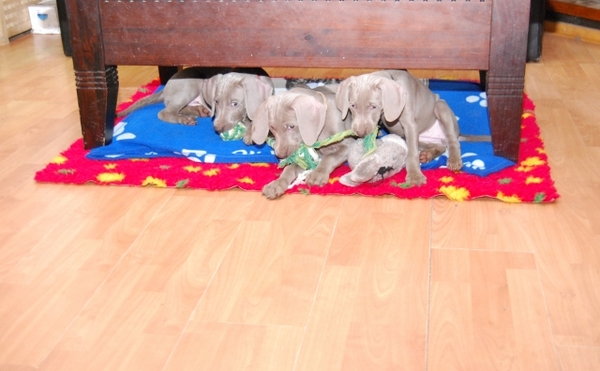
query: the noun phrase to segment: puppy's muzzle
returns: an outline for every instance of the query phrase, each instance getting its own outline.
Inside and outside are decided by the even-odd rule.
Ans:
[[[220,120],[216,117],[214,120],[214,127],[216,132],[218,133],[222,133],[232,129],[235,125],[236,124],[229,123],[224,120]]]
[[[374,130],[375,126],[370,124],[356,123],[355,121],[352,125],[352,129],[357,136],[363,138],[369,134]]]
[[[298,146],[294,146],[289,144],[279,145],[276,144],[274,148],[275,155],[279,158],[286,158],[292,155],[296,150]]]

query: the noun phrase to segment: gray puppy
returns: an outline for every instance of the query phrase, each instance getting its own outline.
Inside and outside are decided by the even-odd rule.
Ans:
[[[274,93],[274,85],[272,81],[269,77],[264,75],[235,72],[230,72],[225,74],[218,74],[205,81],[202,90],[202,95],[206,104],[209,108],[209,115],[214,117],[213,122],[215,131],[220,134],[228,131],[234,128],[238,123],[242,123],[245,127],[245,133],[243,137],[244,144],[252,145],[251,132],[251,127],[255,111],[261,103]]]
[[[325,87],[318,87],[314,89],[302,87],[294,87],[288,91],[270,97],[262,103],[256,111],[252,127],[252,140],[258,144],[264,143],[270,131],[275,139],[274,149],[276,156],[280,158],[286,158],[293,154],[303,143],[310,147],[317,141],[321,141],[343,131],[350,129],[350,119],[342,119],[341,112],[335,107],[335,93]],[[316,150],[320,154],[321,158],[317,165],[306,178],[306,184],[322,186],[328,182],[331,172],[347,160],[350,145],[355,139],[347,138],[342,141],[328,145]],[[269,199],[274,199],[282,195],[303,170],[299,165],[291,164],[285,167],[279,178],[268,184],[263,189],[263,194]]]
[[[425,184],[427,180],[420,169],[420,162],[428,162],[448,150],[449,154],[447,165],[450,170],[459,171],[462,167],[460,145],[458,140],[459,132],[456,117],[446,102],[442,100],[420,81],[412,76],[409,72],[401,70],[388,70],[350,77],[342,82],[337,90],[336,103],[344,118],[350,110],[352,117],[352,128],[358,136],[363,137],[372,132],[381,121],[390,132],[405,138],[408,148],[406,163],[407,175],[406,179],[410,184],[417,185]]]
[[[202,89],[208,79],[218,74],[222,74],[236,71],[254,74],[268,75],[262,68],[225,68],[203,67],[189,67],[178,72],[169,79],[165,85],[164,89],[157,93],[139,100],[125,110],[118,113],[117,116],[125,116],[138,109],[156,103],[164,102],[165,108],[158,113],[158,118],[163,121],[170,123],[177,123],[187,125],[196,125],[198,117],[209,117],[211,114],[210,107],[203,98]]]

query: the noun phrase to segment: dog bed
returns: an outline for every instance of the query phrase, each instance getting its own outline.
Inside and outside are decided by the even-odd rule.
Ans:
[[[92,149],[87,156],[89,159],[111,161],[118,159],[175,157],[186,158],[194,162],[213,163],[275,163],[279,162],[268,145],[245,145],[242,140],[232,141],[225,141],[214,131],[211,118],[199,118],[196,126],[189,126],[165,123],[157,118],[157,113],[164,108],[164,104],[158,103],[135,111],[116,124],[112,144]],[[429,87],[450,105],[458,119],[461,135],[470,136],[490,136],[486,95],[476,83],[455,81],[430,80]],[[515,164],[514,162],[494,155],[491,142],[461,142],[461,150],[464,164],[463,171],[480,176],[485,176]],[[447,159],[445,154],[422,166],[424,170],[445,167]],[[292,86],[283,79],[275,79],[276,93],[286,90],[284,86]],[[151,84],[149,91],[157,92],[164,87],[156,81]],[[124,108],[132,102],[128,102],[119,108]]]

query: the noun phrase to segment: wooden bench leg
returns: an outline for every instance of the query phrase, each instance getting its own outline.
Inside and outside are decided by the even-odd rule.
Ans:
[[[527,42],[529,25],[529,3],[518,0],[504,0],[502,1],[493,1],[490,52],[490,65],[485,80],[493,146],[495,154],[513,161],[518,161],[521,132],[521,118],[523,111],[523,97]]]
[[[493,146],[495,155],[503,157],[515,162],[517,162],[519,153],[521,132],[521,122],[523,110],[523,96],[524,76],[494,76],[490,73],[488,73],[486,82],[487,86],[487,97]]]
[[[90,149],[109,144],[112,140],[119,85],[117,67],[108,65],[105,71],[76,71],[77,92],[80,111],[80,119],[84,144],[84,149]],[[162,85],[179,70],[179,67],[166,67],[160,66],[159,73]]]
[[[481,71],[480,69],[479,73],[480,79],[480,87],[483,91],[487,91],[487,71]]]
[[[80,119],[85,150],[105,145],[111,143],[112,137],[119,84],[117,70],[116,66],[108,66],[105,71],[75,71],[76,79],[77,91],[80,113]]]
[[[76,87],[78,99],[83,140],[85,149],[90,149],[111,143],[119,84],[116,65],[106,65],[104,51],[98,2],[86,0],[64,0],[65,9],[69,19],[69,32],[72,50],[72,57],[76,80]]]

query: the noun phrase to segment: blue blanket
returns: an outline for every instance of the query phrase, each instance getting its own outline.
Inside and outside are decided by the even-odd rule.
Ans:
[[[211,118],[199,118],[196,126],[188,126],[166,123],[157,118],[158,112],[165,107],[160,102],[135,111],[115,126],[112,143],[106,146],[95,148],[88,153],[87,158],[97,160],[110,160],[134,158],[185,157],[193,161],[211,163],[229,163],[260,162],[275,163],[279,162],[269,145],[245,145],[242,140],[224,142],[214,130]],[[457,116],[461,134],[480,135],[490,135],[486,96],[475,83],[432,80],[429,87],[449,104]],[[492,145],[488,142],[461,142],[461,148],[464,166],[463,171],[482,176],[501,170],[515,163],[493,155]],[[445,167],[447,156],[443,155],[433,161],[422,165],[423,169]]]

